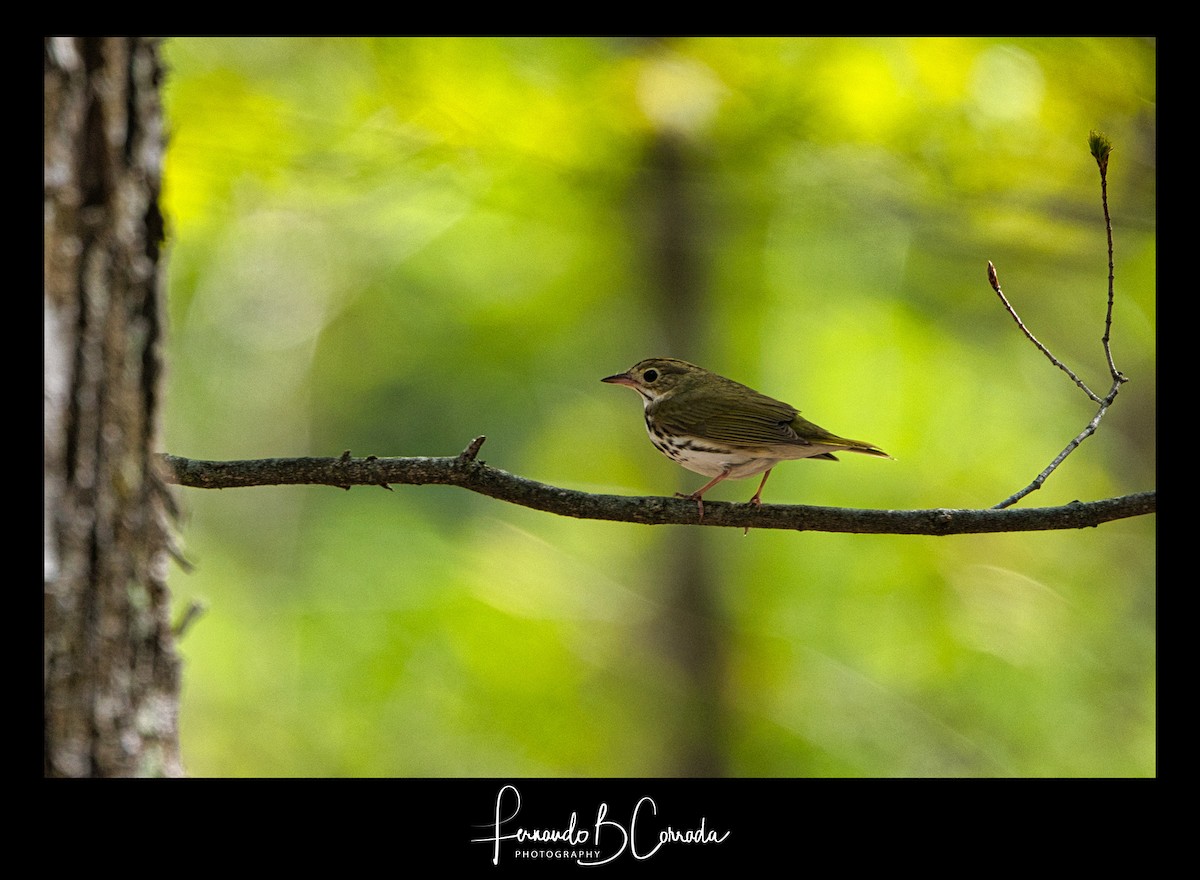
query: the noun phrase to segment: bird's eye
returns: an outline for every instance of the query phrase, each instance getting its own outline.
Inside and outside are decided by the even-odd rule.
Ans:
[[[653,369],[648,369],[643,374],[644,381],[648,383],[653,383],[659,376],[659,372]]]

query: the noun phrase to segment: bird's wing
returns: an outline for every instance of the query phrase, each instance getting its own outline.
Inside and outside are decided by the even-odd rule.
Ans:
[[[801,417],[796,409],[788,404],[743,387],[742,405],[734,407],[712,403],[711,396],[685,392],[676,397],[675,416],[667,420],[656,414],[665,429],[670,432],[737,446],[766,446],[777,445],[803,447],[818,445],[889,457],[871,444],[838,436]]]
[[[712,403],[711,396],[684,392],[676,397],[672,408],[677,414],[670,419],[662,420],[661,414],[656,414],[669,432],[740,446],[783,445],[811,445],[809,441],[801,437],[791,425],[798,416],[797,411],[787,404],[745,388],[743,405],[734,407]]]

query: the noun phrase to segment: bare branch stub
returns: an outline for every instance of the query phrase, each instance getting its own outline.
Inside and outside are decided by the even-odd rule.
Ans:
[[[473,439],[469,445],[460,453],[459,458],[460,462],[465,463],[475,461],[479,451],[483,444],[486,440],[486,436],[480,435]]]

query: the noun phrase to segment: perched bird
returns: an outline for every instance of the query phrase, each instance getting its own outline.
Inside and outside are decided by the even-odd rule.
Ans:
[[[725,478],[739,479],[763,473],[763,478],[750,503],[760,506],[762,490],[774,466],[782,461],[808,458],[837,460],[833,452],[854,452],[885,458],[892,457],[871,443],[839,437],[802,418],[795,408],[734,381],[687,362],[670,358],[652,358],[641,361],[625,372],[603,378],[603,382],[628,386],[643,398],[645,423],[652,443],[660,451],[689,470],[713,479],[690,495],[676,494],[696,501],[703,519],[703,494]]]

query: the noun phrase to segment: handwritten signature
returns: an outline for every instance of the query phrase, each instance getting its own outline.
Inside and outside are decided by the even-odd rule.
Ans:
[[[660,830],[653,845],[643,851],[638,848],[638,823],[647,815],[657,816],[659,810],[654,800],[647,796],[641,798],[634,807],[627,826],[609,817],[608,805],[602,801],[598,809],[595,824],[588,827],[579,827],[577,812],[572,812],[567,823],[559,828],[528,828],[521,826],[511,827],[521,807],[521,796],[515,785],[505,784],[497,794],[491,836],[471,839],[475,843],[491,843],[493,847],[493,865],[499,865],[502,841],[515,841],[514,853],[517,857],[552,858],[572,858],[580,865],[603,865],[619,857],[628,849],[633,858],[641,860],[649,859],[667,845],[682,844],[701,845],[722,843],[731,835],[729,830],[719,833],[706,827],[706,817],[701,817],[697,827],[680,830],[670,826]],[[538,844],[550,845],[550,849],[538,848]]]

